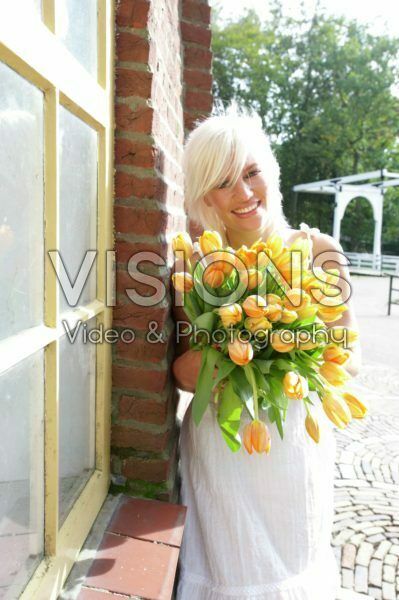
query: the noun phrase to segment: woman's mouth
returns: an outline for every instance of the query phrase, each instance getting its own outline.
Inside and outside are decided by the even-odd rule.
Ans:
[[[233,213],[234,214],[240,218],[246,218],[251,216],[256,213],[257,210],[260,204],[260,201],[255,201],[257,202],[252,202],[245,207],[244,207],[240,209],[236,209],[232,211]]]

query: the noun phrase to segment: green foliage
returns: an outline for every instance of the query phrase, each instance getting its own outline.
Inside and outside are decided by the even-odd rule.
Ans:
[[[342,17],[328,16],[320,10],[312,19],[305,16],[298,19],[283,15],[279,2],[274,2],[269,21],[262,22],[254,11],[248,11],[236,22],[221,22],[217,17],[213,27],[214,74],[214,95],[225,104],[236,98],[243,104],[257,109],[272,140],[282,171],[282,187],[285,213],[293,227],[304,221],[328,233],[332,231],[334,197],[302,193],[296,198],[291,186],[301,183],[383,168],[394,171],[399,169],[399,147],[397,135],[399,128],[399,102],[393,91],[399,85],[399,40],[371,34],[366,26]],[[343,221],[344,234],[348,232],[348,247],[370,249],[373,227],[371,210],[367,202],[359,200],[358,206],[349,205]],[[383,235],[383,240],[399,254],[399,189],[386,194]]]

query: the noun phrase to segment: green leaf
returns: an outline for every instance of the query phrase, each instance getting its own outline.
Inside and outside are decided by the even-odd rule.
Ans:
[[[195,319],[194,324],[197,329],[204,329],[210,333],[213,331],[217,317],[217,315],[213,312],[205,312],[199,316]]]
[[[202,349],[202,360],[195,393],[193,399],[192,410],[192,414],[195,424],[199,425],[209,403],[209,402],[214,384],[213,374],[215,366],[220,354],[217,350],[208,346]]]
[[[274,362],[274,360],[267,360],[256,358],[252,361],[252,362],[257,366],[261,373],[266,374],[270,373],[270,369]]]
[[[243,405],[238,395],[234,392],[234,388],[231,379],[226,385],[221,395],[218,414],[218,421],[223,437],[230,449],[234,452],[238,451],[241,447],[241,439],[239,433]]]
[[[219,353],[220,356],[216,364],[218,371],[217,376],[214,381],[215,386],[221,381],[230,375],[232,371],[238,366],[230,360]]]
[[[252,388],[242,368],[237,366],[237,368],[232,371],[230,375],[233,387],[236,394],[237,394],[248,411],[252,419],[254,419],[254,408]]]

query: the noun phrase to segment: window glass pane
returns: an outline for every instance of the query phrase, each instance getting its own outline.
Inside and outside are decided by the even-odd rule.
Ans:
[[[43,351],[40,351],[4,373],[0,377],[0,402],[1,408],[0,433],[0,598],[18,598],[20,594],[43,555],[44,499],[43,414],[43,384],[44,378]]]
[[[76,278],[88,250],[96,250],[97,217],[97,133],[90,127],[63,107],[60,107],[60,208],[59,212],[60,226],[60,254],[72,285]],[[96,261],[88,277],[78,304],[86,304],[96,298]],[[71,309],[64,295],[61,290],[60,295],[60,312]]]
[[[82,323],[75,340],[72,344],[66,334],[60,341],[59,419],[59,502],[59,521],[61,525],[74,502],[84,486],[95,466],[95,382],[96,360],[96,345],[89,341],[85,341],[84,335],[97,325],[94,317],[88,322]]]
[[[0,279],[1,286],[0,301],[0,340],[27,328],[40,324],[43,320],[43,272],[44,254],[43,231],[43,94],[5,64],[0,62]]]
[[[57,32],[66,47],[85,68],[91,74],[97,79],[97,0],[61,0],[57,0]]]

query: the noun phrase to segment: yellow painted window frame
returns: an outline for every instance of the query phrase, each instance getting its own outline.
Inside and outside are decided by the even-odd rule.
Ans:
[[[106,306],[110,283],[106,275],[106,251],[113,249],[113,174],[114,50],[114,2],[110,0],[98,0],[98,77],[96,82],[69,52],[57,38],[56,0],[43,0],[42,22],[24,16],[17,3],[8,0],[6,9],[2,6],[0,22],[0,59],[27,80],[43,91],[44,95],[45,263],[44,324],[23,332],[0,342],[0,374],[39,350],[44,348],[45,364],[45,504],[44,557],[21,595],[21,599],[43,598],[56,599],[108,492],[110,472],[111,349],[109,344],[98,344],[96,352],[96,436],[95,469],[60,529],[58,523],[58,434],[59,342],[64,332],[58,312],[58,286],[56,277],[47,252],[58,247],[59,227],[57,210],[59,194],[58,183],[58,113],[60,104],[91,126],[98,134],[98,182],[97,297],[89,305],[70,311],[67,317],[70,327],[78,320],[86,321],[93,317],[106,329],[112,326],[112,309]]]

